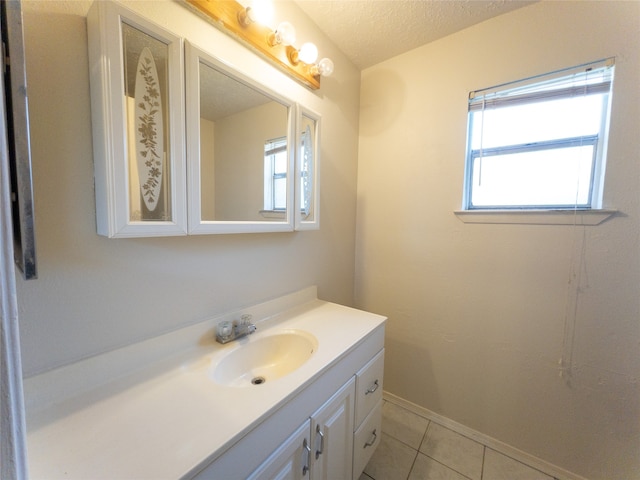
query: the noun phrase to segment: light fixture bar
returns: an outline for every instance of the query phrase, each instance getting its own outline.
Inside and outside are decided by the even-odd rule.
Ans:
[[[247,44],[276,65],[288,73],[294,78],[312,89],[320,89],[320,75],[314,73],[308,65],[302,62],[293,65],[289,59],[287,46],[281,44],[271,45],[269,39],[273,32],[270,28],[255,22],[241,25],[238,20],[239,16],[245,11],[245,7],[233,0],[186,0],[186,3],[194,7],[217,27],[224,27],[224,31],[233,35]]]

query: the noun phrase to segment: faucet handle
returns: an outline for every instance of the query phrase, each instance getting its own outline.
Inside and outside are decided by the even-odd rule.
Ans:
[[[248,324],[252,319],[252,315],[250,314],[243,314],[240,319],[242,321],[239,323],[244,324]]]
[[[233,323],[230,321],[222,321],[217,325],[216,330],[216,336],[221,340],[228,340],[232,338],[233,332]]]

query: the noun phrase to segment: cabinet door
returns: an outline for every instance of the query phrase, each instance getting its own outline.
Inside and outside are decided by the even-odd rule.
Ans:
[[[310,442],[310,420],[307,420],[274,452],[265,460],[261,466],[248,477],[248,480],[297,480],[309,478],[309,469],[312,453]]]
[[[186,235],[186,174],[184,128],[184,81],[183,40],[167,30],[147,20],[117,3],[109,1],[98,1],[93,3],[87,17],[94,154],[97,229],[99,234],[111,237],[128,237],[178,235]]]
[[[312,480],[346,480],[351,478],[352,470],[354,414],[355,382],[353,377],[321,407],[311,418],[312,452]]]

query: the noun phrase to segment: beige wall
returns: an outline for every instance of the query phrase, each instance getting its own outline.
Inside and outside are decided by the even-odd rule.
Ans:
[[[564,2],[544,1],[478,25],[365,70],[362,75],[358,193],[356,305],[388,316],[385,390],[590,479],[631,479],[640,476],[640,353],[640,256],[639,235],[640,29],[640,2]],[[597,227],[462,224],[452,212],[461,207],[466,133],[467,92],[610,56],[617,59],[604,206],[621,210],[618,216]],[[558,361],[563,352],[574,352],[571,378],[559,378]],[[576,329],[563,343],[565,324]]]
[[[319,50],[336,61],[336,75],[322,82],[322,90],[314,93],[271,67],[246,48],[201,19],[179,3],[167,1],[133,1],[126,4],[160,24],[233,62],[281,93],[308,105],[323,116],[322,177],[323,226],[322,231],[268,234],[220,235],[146,239],[108,239],[96,235],[86,21],[90,1],[24,1],[24,21],[30,107],[39,279],[31,282],[17,281],[24,373],[28,375],[208,318],[222,312],[248,305],[311,285],[318,285],[321,298],[345,304],[353,303],[359,71],[340,54],[294,5],[277,4],[283,15],[318,43]]]
[[[200,118],[200,154],[201,160],[200,164],[201,174],[201,218],[206,220],[215,219],[215,152],[215,122],[208,120],[204,118]]]

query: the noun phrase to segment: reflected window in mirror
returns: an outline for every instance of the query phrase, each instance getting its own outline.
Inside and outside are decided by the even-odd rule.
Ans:
[[[264,207],[263,214],[273,213],[282,215],[286,211],[287,189],[287,174],[288,154],[286,137],[279,137],[281,138],[272,139],[265,142],[264,165],[265,176],[264,191]]]

